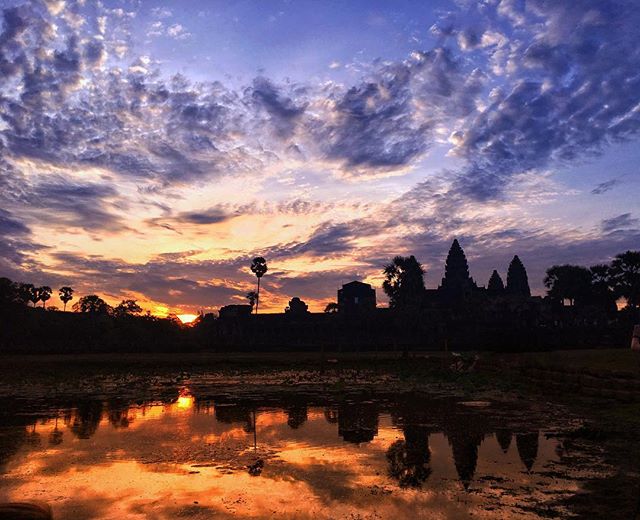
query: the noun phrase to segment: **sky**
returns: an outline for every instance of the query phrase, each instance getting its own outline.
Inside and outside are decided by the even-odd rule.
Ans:
[[[591,265],[609,261],[615,254],[640,247],[640,11],[634,1],[585,0],[385,1],[171,1],[0,0],[0,276],[55,288],[70,284],[79,296],[96,292],[112,304],[131,297],[155,314],[211,312],[226,304],[243,303],[256,281],[249,269],[253,256],[265,256],[269,267],[261,288],[261,310],[280,313],[294,295],[302,298],[313,311],[321,311],[343,283],[359,279],[375,285],[380,305],[384,305],[381,268],[395,256],[413,254],[425,266],[427,287],[439,285],[449,245],[457,237],[468,256],[471,274],[481,287],[495,268],[503,277],[514,253],[524,261],[533,294],[544,294],[543,277],[549,265],[564,263]],[[49,305],[61,306],[54,293]]]

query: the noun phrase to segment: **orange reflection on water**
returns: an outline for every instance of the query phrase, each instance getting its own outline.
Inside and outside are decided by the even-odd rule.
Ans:
[[[195,399],[188,389],[182,389],[176,403],[178,410],[189,410],[193,408],[195,401]]]
[[[352,404],[334,410],[295,404],[279,410],[256,410],[232,403],[221,404],[201,403],[185,388],[173,403],[117,408],[100,403],[79,407],[66,415],[64,420],[49,420],[30,425],[17,432],[22,437],[0,478],[0,500],[40,500],[52,504],[57,518],[142,519],[254,517],[341,518],[366,514],[378,518],[500,518],[531,519],[537,516],[518,505],[533,500],[551,500],[559,493],[576,491],[577,482],[542,474],[557,461],[558,442],[537,432],[496,434],[484,417],[468,414],[445,424],[444,430],[423,422],[401,427],[396,417],[368,405],[361,408]],[[424,485],[401,487],[395,475],[412,477]],[[260,471],[251,473],[249,469],[261,460]]]

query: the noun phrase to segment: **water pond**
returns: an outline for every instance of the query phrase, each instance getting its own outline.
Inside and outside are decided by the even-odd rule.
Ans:
[[[203,378],[185,377],[160,383],[161,389],[118,391],[119,381],[107,392],[64,391],[33,387],[30,397],[15,395],[0,412],[0,501],[39,501],[50,505],[56,519],[293,518],[339,518],[520,519],[573,517],[567,502],[593,480],[606,478],[612,469],[602,462],[596,443],[577,445],[565,442],[559,432],[577,420],[551,404],[526,401],[468,400],[442,392],[385,390],[385,384],[372,389],[363,386],[325,393],[294,385],[272,387],[257,381],[249,387],[227,379],[225,386]]]

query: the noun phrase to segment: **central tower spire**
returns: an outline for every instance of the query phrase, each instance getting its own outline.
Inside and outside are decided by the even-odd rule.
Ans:
[[[454,239],[447,256],[445,267],[445,275],[442,280],[440,289],[450,298],[456,300],[466,299],[471,295],[471,291],[477,286],[469,274],[469,269],[467,260],[464,252],[457,239]]]

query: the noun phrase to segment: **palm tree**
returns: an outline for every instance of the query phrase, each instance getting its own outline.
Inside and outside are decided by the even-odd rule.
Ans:
[[[257,288],[256,305],[256,315],[258,312],[259,300],[260,286],[260,282],[261,278],[268,270],[267,266],[266,261],[262,256],[254,258],[250,268],[251,270],[256,276],[258,280]]]
[[[59,289],[59,297],[62,302],[63,302],[64,306],[64,311],[66,311],[66,307],[67,303],[73,299],[73,297],[74,289],[68,286],[64,286]]]
[[[43,308],[46,308],[46,301],[50,299],[52,291],[51,287],[47,286],[42,286],[38,288],[39,300],[43,302]]]

